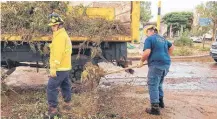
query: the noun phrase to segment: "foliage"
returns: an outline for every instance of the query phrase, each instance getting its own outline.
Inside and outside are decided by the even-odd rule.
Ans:
[[[68,33],[71,35],[78,36],[97,37],[97,36],[103,38],[114,35],[122,35],[126,33],[124,28],[122,24],[118,21],[106,21],[108,20],[98,18],[96,19],[87,17],[86,14],[86,7],[85,7],[81,5],[75,7],[70,11],[69,12],[68,6],[68,2],[62,2],[58,1],[60,2],[10,2],[2,3],[1,7],[2,9],[1,14],[2,12],[2,16],[1,23],[2,33],[15,34],[19,35],[24,36],[28,35],[30,37],[27,38],[31,38],[37,35],[46,35],[50,33],[49,31],[48,22],[48,15],[53,12],[58,13],[62,17],[65,22],[65,27],[67,31],[71,31]],[[99,37],[98,40],[102,40]]]
[[[128,85],[122,86],[114,86],[110,89],[98,88],[97,90],[90,92],[85,92],[73,95],[72,98],[71,105],[73,108],[69,111],[63,109],[64,101],[60,94],[58,97],[59,99],[58,109],[62,117],[61,119],[120,119],[133,118],[131,119],[137,118],[134,116],[141,114],[145,107],[140,104],[148,104],[143,101],[145,100],[119,96],[125,91],[133,88]],[[19,90],[18,94],[8,93],[7,96],[1,96],[2,101],[1,106],[2,115],[1,117],[5,119],[48,119],[47,115],[47,111],[48,107],[47,106],[46,93],[45,89],[32,90],[30,89]],[[134,114],[136,115],[127,115],[130,112]],[[147,115],[143,115],[138,118],[142,118],[142,116],[149,116]],[[123,110],[123,108],[126,109],[128,110]]]
[[[163,22],[168,25],[168,30],[171,24],[172,25],[172,29],[173,33],[177,33],[175,32],[180,31],[182,26],[183,26],[184,31],[186,30],[190,30],[191,28],[191,26],[193,22],[193,13],[191,12],[173,12],[166,14],[163,18]]]
[[[202,3],[196,7],[196,11],[200,17],[205,17],[210,18],[214,21],[216,21],[217,19],[217,2],[215,1],[208,1],[210,2]]]
[[[147,22],[152,18],[151,11],[151,2],[149,1],[141,1],[140,4],[140,11],[141,9],[140,14],[140,21],[143,22]]]
[[[192,47],[193,45],[193,41],[189,38],[188,34],[190,34],[188,32],[184,32],[179,39],[175,40],[174,43],[175,46],[187,46]]]
[[[202,47],[198,50],[203,51],[210,51],[210,47],[203,47],[205,48]]]
[[[61,14],[65,12],[67,7],[67,3],[63,2],[7,2],[1,4],[1,16],[2,14],[1,22],[1,31],[2,33],[15,34],[23,36],[28,36],[26,35],[33,37],[39,34],[43,35],[50,32],[47,24],[48,22],[48,15],[54,11]]]
[[[212,22],[211,26],[212,28],[213,36],[213,40],[215,39],[217,27],[217,1],[207,1],[209,2],[202,3],[196,7],[196,10],[198,17],[203,18],[211,18]]]
[[[211,26],[202,26],[196,25],[198,26],[193,26],[191,30],[191,35],[194,36],[202,36],[207,33],[208,33],[211,28],[209,27]]]

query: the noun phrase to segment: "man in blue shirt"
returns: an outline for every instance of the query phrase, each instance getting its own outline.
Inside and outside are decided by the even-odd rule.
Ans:
[[[147,113],[155,115],[160,115],[160,111],[159,107],[164,108],[164,104],[163,99],[164,95],[163,90],[162,84],[163,85],[164,78],[167,74],[169,70],[171,62],[170,56],[172,53],[174,49],[174,46],[170,42],[159,35],[158,36],[158,31],[156,27],[152,25],[149,25],[145,30],[146,35],[148,36],[146,40],[145,41],[142,58],[138,67],[142,67],[143,66],[143,62],[147,60],[149,69],[148,74],[148,86],[150,98],[151,106],[151,108],[147,108],[146,111]]]

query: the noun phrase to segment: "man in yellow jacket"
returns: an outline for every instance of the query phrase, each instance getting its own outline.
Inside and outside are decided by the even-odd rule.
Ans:
[[[64,107],[70,108],[71,94],[71,86],[69,78],[69,72],[71,69],[71,62],[72,46],[71,41],[68,35],[63,27],[63,23],[64,23],[60,16],[54,13],[49,16],[50,23],[47,25],[51,26],[51,28],[53,32],[53,39],[51,44],[50,45],[50,74],[47,89],[47,96],[48,100],[49,108],[48,112],[50,116],[54,116],[58,114],[57,108],[58,102],[58,89],[60,86],[64,102],[65,102]]]

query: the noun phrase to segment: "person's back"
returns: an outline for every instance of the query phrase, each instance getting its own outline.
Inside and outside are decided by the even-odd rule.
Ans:
[[[151,66],[155,66],[161,69],[169,68],[171,63],[171,61],[170,56],[168,50],[170,46],[171,48],[172,44],[165,39],[159,35],[158,34],[154,34],[154,35],[148,37],[145,42],[144,49],[144,50],[149,49],[151,49],[151,51],[150,55],[148,59],[148,65]]]
[[[149,69],[148,72],[148,82],[147,80],[149,91],[151,106],[151,108],[147,108],[146,111],[147,113],[155,115],[160,115],[160,109],[158,108],[164,108],[164,104],[163,99],[164,95],[163,88],[163,84],[164,78],[167,74],[171,63],[170,56],[171,55],[174,48],[172,44],[168,41],[159,35],[158,36],[158,31],[156,27],[152,25],[149,25],[145,30],[145,32],[148,37],[145,41],[144,45],[144,49],[143,54],[141,58],[140,63],[139,62],[138,67],[142,67],[143,66],[143,62],[147,60],[148,62]]]

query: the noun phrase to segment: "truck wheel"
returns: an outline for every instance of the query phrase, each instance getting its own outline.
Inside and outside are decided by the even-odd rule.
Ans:
[[[50,57],[48,56],[45,57],[44,56],[42,61],[44,68],[49,68],[49,61]]]
[[[17,66],[18,62],[14,61],[8,59],[6,62],[6,65],[8,69],[13,68]]]
[[[83,73],[83,68],[86,63],[88,60],[88,56],[84,55],[80,55],[80,56],[77,60],[77,55],[73,55],[72,58],[72,70],[70,72],[70,78],[72,82],[72,83],[79,82],[80,82],[81,76],[82,71]]]
[[[217,59],[213,59],[216,61],[217,63]]]

